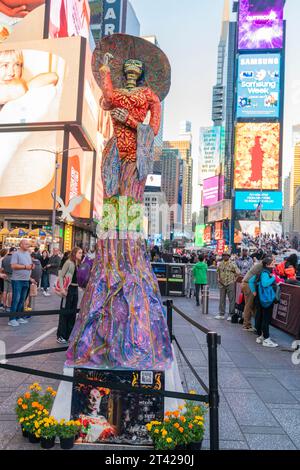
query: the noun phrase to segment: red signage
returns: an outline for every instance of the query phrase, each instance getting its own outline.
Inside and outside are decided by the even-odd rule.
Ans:
[[[218,240],[217,243],[217,253],[218,255],[222,255],[224,253],[225,249],[225,241],[223,238],[222,240]]]

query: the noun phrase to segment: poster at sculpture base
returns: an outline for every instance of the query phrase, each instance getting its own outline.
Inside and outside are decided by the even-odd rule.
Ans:
[[[146,394],[128,393],[127,391],[111,390],[103,386],[99,386],[99,382],[107,382],[135,387],[140,387],[145,389],[164,390],[165,383],[164,372],[148,370],[144,371],[124,370],[100,370],[75,368],[74,373],[75,381],[73,385],[71,415],[73,419],[79,419],[82,424],[81,434],[77,437],[76,443],[97,444],[101,443],[112,444],[143,445],[151,446],[152,442],[146,429],[146,424],[153,420],[162,420],[164,416],[164,397],[160,395],[155,396]],[[95,382],[95,386],[81,383],[84,378]]]

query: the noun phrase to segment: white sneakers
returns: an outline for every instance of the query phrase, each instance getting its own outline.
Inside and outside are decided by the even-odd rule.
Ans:
[[[49,292],[45,291],[43,291],[43,295],[46,296],[51,296],[51,294]]]
[[[261,336],[256,339],[256,343],[261,344],[263,345],[261,346],[273,348],[278,347],[278,344],[272,341],[270,338],[266,339],[265,340],[263,336]]]
[[[231,315],[228,315],[226,320],[229,321],[231,321],[232,318]]]
[[[225,318],[225,316],[223,315],[219,315],[215,316],[215,319],[220,320],[224,320]]]
[[[19,326],[19,322],[17,320],[13,319],[14,320],[10,320],[8,323],[9,326],[15,327]]]
[[[24,318],[18,318],[18,320],[17,320],[19,324],[24,324],[28,323],[28,320]]]
[[[267,347],[273,348],[278,347],[278,346],[279,345],[274,342],[269,338],[263,341],[262,346]]]

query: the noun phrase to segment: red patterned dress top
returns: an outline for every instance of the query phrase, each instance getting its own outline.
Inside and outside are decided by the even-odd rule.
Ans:
[[[127,161],[135,162],[137,149],[137,128],[138,124],[142,124],[147,116],[149,110],[151,115],[149,124],[152,128],[155,135],[157,135],[160,126],[161,112],[161,107],[159,98],[150,88],[146,87],[136,88],[132,90],[120,89],[114,89],[111,78],[110,69],[106,66],[100,67],[101,83],[101,87],[103,92],[103,96],[101,100],[101,105],[104,110],[112,110],[116,108],[121,108],[127,110],[128,114],[125,124],[112,118],[115,134],[117,138],[117,142],[120,158]]]

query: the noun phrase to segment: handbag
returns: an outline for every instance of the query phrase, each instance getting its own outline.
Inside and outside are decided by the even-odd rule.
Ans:
[[[60,285],[59,276],[54,287],[54,290],[57,295],[61,297],[66,297],[66,294],[69,287],[71,283],[71,277],[69,276],[65,276],[63,280],[63,286]],[[63,293],[62,290],[63,289],[66,293]]]
[[[89,280],[94,260],[88,257],[86,257],[83,262],[78,266],[77,271],[77,278],[78,286],[81,288],[86,288],[87,285]]]

